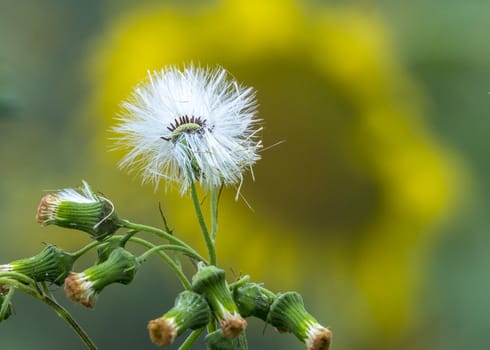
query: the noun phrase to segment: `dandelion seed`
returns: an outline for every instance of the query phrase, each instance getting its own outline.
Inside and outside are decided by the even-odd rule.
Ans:
[[[181,193],[185,193],[193,182],[198,182],[206,189],[239,184],[243,181],[244,172],[250,169],[259,158],[258,151],[262,146],[258,134],[261,129],[256,114],[257,107],[254,89],[241,87],[223,68],[207,69],[190,65],[181,71],[174,67],[165,68],[158,72],[149,73],[149,80],[135,88],[131,98],[122,104],[124,111],[119,118],[119,123],[113,130],[117,135],[115,149],[124,149],[128,151],[120,163],[120,167],[141,174],[143,183],[152,182],[156,187],[163,178],[168,183],[179,183]]]

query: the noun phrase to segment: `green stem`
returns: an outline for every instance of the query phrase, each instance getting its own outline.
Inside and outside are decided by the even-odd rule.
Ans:
[[[106,241],[93,241],[80,249],[77,251],[70,254],[76,259],[77,259],[86,253],[93,248]]]
[[[69,324],[71,328],[75,331],[85,344],[89,350],[96,350],[97,348],[96,346],[86,333],[70,314],[67,310],[55,301],[50,298],[44,295],[41,300],[48,305],[54,309],[57,314]]]
[[[89,350],[93,350],[97,349],[95,345],[86,333],[70,314],[70,313],[55,301],[49,297],[41,293],[18,281],[7,278],[0,278],[0,284],[7,284],[15,288],[20,290],[29,295],[43,302],[52,308],[62,319],[66,321],[69,325],[77,334],[85,344]]]
[[[216,323],[216,319],[215,317],[211,317],[211,319],[207,326],[208,334],[213,332],[216,331],[217,328]]]
[[[37,286],[35,281],[29,277],[23,274],[17,272],[11,271],[7,271],[5,272],[0,272],[0,278],[13,278],[13,280],[15,280],[23,282],[23,283],[31,285],[32,287],[37,289]]]
[[[140,256],[137,258],[141,261],[148,259],[146,258],[155,252],[156,252],[164,250],[170,250],[183,252],[195,258],[186,248],[178,245],[164,244],[166,245],[162,245],[154,246],[150,249],[145,252]]]
[[[178,349],[179,350],[189,350],[192,345],[198,338],[202,333],[204,329],[204,327],[196,330],[195,330],[189,334],[189,335],[186,339]]]
[[[211,238],[214,245],[216,241],[216,237],[218,226],[218,197],[217,192],[215,187],[212,187],[210,191],[210,206],[211,228]]]
[[[186,276],[180,268],[173,259],[172,259],[166,254],[158,250],[158,255],[164,260],[175,273],[179,279],[181,283],[186,290],[191,290],[191,284]],[[134,242],[151,249],[159,247],[143,239],[136,237],[130,237],[130,241]]]
[[[229,288],[232,290],[241,286],[244,284],[249,282],[250,278],[250,276],[249,275],[245,275],[239,279],[229,284]]]
[[[110,237],[105,240],[101,241],[94,241],[88,244],[70,255],[77,259],[86,253],[93,248],[103,243],[114,240],[121,240],[122,245],[132,236],[138,232],[139,231],[131,230],[129,232],[124,235],[115,235]]]
[[[165,231],[158,228],[146,225],[141,224],[133,223],[127,220],[121,220],[121,224],[125,227],[131,229],[135,231],[152,233],[158,236],[167,240],[172,243],[182,246],[188,249],[188,251],[192,253],[193,256],[202,261],[207,261],[188,244],[169,233]]]
[[[31,286],[31,288],[35,290],[38,294],[42,294],[42,292],[35,280],[32,279],[24,274],[12,271],[8,271],[10,272],[0,272],[0,279],[7,278],[9,281],[22,282],[21,285],[25,285],[26,284]],[[7,284],[9,283],[4,283]]]
[[[10,305],[10,302],[12,298],[15,291],[15,289],[13,288],[9,288],[7,295],[5,295],[3,302],[0,309],[0,323],[3,319],[4,320],[5,315]]]
[[[37,298],[38,295],[42,295],[36,289],[14,279],[9,278],[5,278],[2,276],[0,276],[0,284],[3,284],[11,286],[10,287],[18,289],[24,292]]]
[[[51,291],[50,291],[48,286],[46,282],[45,281],[41,281],[43,282],[40,282],[42,291],[45,295],[53,300],[57,300],[54,297],[54,296]]]
[[[215,250],[214,243],[210,235],[205,222],[200,203],[198,197],[196,187],[194,182],[191,182],[191,195],[198,221],[207,247],[210,263],[212,265],[216,265],[216,255]]]
[[[272,299],[274,299],[278,296],[275,293],[263,287],[260,287],[261,292],[267,296],[268,297]]]

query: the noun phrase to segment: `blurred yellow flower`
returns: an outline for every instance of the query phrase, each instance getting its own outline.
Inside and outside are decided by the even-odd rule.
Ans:
[[[190,62],[213,65],[220,64],[234,74],[236,79],[257,88],[261,116],[266,122],[265,145],[285,139],[286,143],[266,152],[256,168],[257,183],[245,185],[244,193],[258,212],[254,215],[225,196],[221,212],[218,240],[219,264],[226,268],[230,266],[251,275],[255,281],[267,280],[270,288],[309,288],[320,298],[327,289],[335,311],[343,310],[347,314],[331,316],[359,330],[359,337],[375,334],[387,336],[396,334],[417,318],[412,309],[421,276],[424,252],[433,238],[435,225],[449,209],[449,203],[454,200],[457,168],[451,158],[426,127],[417,91],[399,64],[386,38],[386,30],[377,16],[351,8],[307,7],[291,0],[232,0],[197,6],[154,6],[131,11],[114,21],[97,44],[90,65],[94,85],[93,114],[97,119],[89,122],[100,126],[95,148],[108,149],[106,130],[113,126],[120,102],[126,98],[135,84],[147,76],[147,72],[169,64],[181,65]],[[127,211],[154,212],[154,196],[132,199],[141,195],[139,188],[123,191],[125,178],[107,170],[112,185],[128,203],[117,203]],[[190,209],[174,194],[166,194],[171,219],[185,239],[200,238],[186,214]],[[105,169],[114,167],[120,155],[97,152]]]

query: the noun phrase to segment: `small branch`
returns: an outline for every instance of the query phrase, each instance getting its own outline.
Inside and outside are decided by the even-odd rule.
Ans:
[[[88,335],[75,320],[67,310],[55,301],[48,297],[44,295],[39,299],[54,309],[57,314],[69,324],[71,328],[75,331],[85,344],[89,350],[96,350],[97,348],[93,342]]]
[[[187,248],[195,257],[202,261],[207,261],[191,247],[188,244],[169,233],[165,231],[158,228],[146,225],[133,223],[127,220],[121,220],[121,224],[125,227],[139,232],[145,232],[154,234],[162,238],[167,240],[171,243]]]
[[[0,284],[6,284],[12,287],[18,289],[27,294],[43,302],[52,308],[63,320],[67,322],[70,326],[77,334],[85,344],[89,350],[93,350],[97,349],[95,345],[89,337],[88,335],[75,320],[70,313],[55,301],[49,297],[38,291],[38,289],[34,289],[16,280],[8,278],[4,278],[0,277]]]
[[[15,289],[13,288],[9,288],[8,292],[4,297],[4,299],[0,309],[0,323],[3,319],[4,321],[4,318],[10,305],[10,302],[12,298],[15,291]]]
[[[162,245],[154,246],[150,249],[142,254],[138,259],[142,261],[152,254],[159,251],[168,250],[179,251],[191,256],[191,257],[196,258],[192,254],[187,248],[177,245],[165,244],[167,245]]]
[[[183,272],[179,266],[166,254],[158,250],[158,254],[167,264],[175,273],[181,282],[181,283],[186,290],[191,290],[191,285],[187,277]],[[143,239],[136,237],[130,237],[130,241],[137,243],[151,249],[159,247]]]
[[[80,249],[77,251],[70,254],[76,259],[77,259],[86,253],[93,248],[96,247],[102,243],[106,242],[104,241],[93,241]]]
[[[55,297],[54,296],[51,291],[50,291],[48,286],[46,282],[45,281],[41,281],[43,282],[40,282],[42,291],[45,295],[55,301],[56,301]]]
[[[216,241],[216,237],[218,226],[218,200],[219,196],[217,194],[216,189],[214,186],[210,191],[210,206],[211,228],[211,238],[214,245]]]
[[[191,186],[191,194],[192,200],[196,214],[206,245],[208,252],[210,263],[212,265],[216,265],[216,254],[213,240],[212,239],[207,228],[199,201],[195,184],[196,183],[192,182],[190,188]]]
[[[35,281],[29,277],[23,274],[17,272],[11,271],[8,271],[4,272],[0,272],[0,278],[12,278],[12,281],[19,281],[29,285],[31,285],[31,287],[36,288],[37,286]]]
[[[164,226],[165,229],[168,233],[173,234],[171,229],[169,228],[165,215],[164,215],[162,207],[160,201],[158,206],[159,210]]]
[[[238,288],[239,287],[246,283],[248,283],[250,279],[250,277],[249,275],[245,275],[239,279],[229,284],[229,288],[232,289]]]
[[[196,340],[197,340],[204,330],[204,328],[205,327],[192,331],[190,334],[178,349],[179,350],[188,350]]]

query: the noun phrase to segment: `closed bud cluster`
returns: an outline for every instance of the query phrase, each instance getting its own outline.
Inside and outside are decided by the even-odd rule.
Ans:
[[[23,274],[31,278],[36,281],[40,282],[44,281],[53,283],[57,285],[61,285],[70,272],[75,261],[76,257],[65,252],[53,245],[47,245],[40,253],[32,257],[14,261],[8,264],[0,265],[0,271],[9,272],[15,272]]]
[[[267,321],[281,332],[292,332],[296,337],[307,345],[308,350],[329,350],[332,337],[331,331],[319,324],[315,318],[306,311],[303,300],[300,294],[295,292],[287,292],[279,295],[272,304],[268,316]]]
[[[241,315],[245,317],[253,316],[261,319],[266,322],[267,317],[270,307],[274,300],[275,296],[274,294],[256,283],[246,283],[241,285],[233,290],[233,297]]]
[[[115,212],[113,204],[106,198],[93,192],[87,183],[83,181],[83,186],[77,189],[69,188],[45,195],[42,199],[39,205],[36,216],[37,222],[43,225],[48,225],[52,224],[57,226],[74,229],[86,232],[94,238],[100,240],[114,233],[120,226],[118,218]]]
[[[105,261],[99,264],[93,266],[79,273],[71,273],[65,280],[65,291],[68,297],[74,301],[90,308],[94,307],[97,296],[108,284],[116,283],[129,284],[133,279],[139,264],[137,258],[131,253],[123,248],[118,248],[113,250]]]
[[[160,346],[164,346],[172,344],[177,336],[181,335],[185,330],[190,329],[194,330],[206,326],[210,319],[210,309],[204,297],[191,291],[183,291],[176,299],[174,307],[161,317],[150,321],[148,324],[149,335],[153,343]]]
[[[214,266],[206,266],[200,262],[197,273],[193,276],[192,283],[192,289],[196,292],[204,295],[220,323],[220,327],[224,337],[231,339],[236,337],[245,330],[247,323],[240,314],[232,296],[225,278],[225,271]]]

